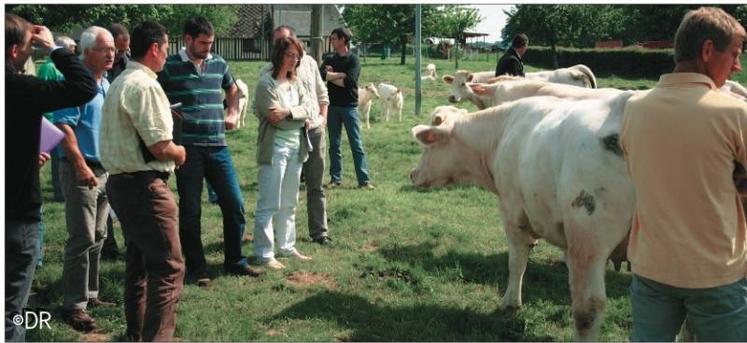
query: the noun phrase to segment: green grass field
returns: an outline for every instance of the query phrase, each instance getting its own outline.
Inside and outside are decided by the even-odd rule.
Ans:
[[[210,268],[215,278],[210,289],[186,284],[178,309],[176,338],[187,341],[556,341],[573,339],[567,269],[559,261],[560,251],[543,241],[531,254],[523,289],[524,308],[512,313],[496,310],[507,283],[507,246],[495,195],[470,185],[421,192],[410,184],[408,174],[418,160],[421,148],[410,135],[410,127],[427,122],[432,108],[447,104],[448,87],[441,81],[423,83],[423,114],[414,116],[414,60],[410,57],[406,66],[400,66],[398,55],[386,60],[368,57],[364,62],[360,83],[387,81],[405,90],[404,122],[382,122],[377,104],[372,109],[372,129],[363,131],[372,179],[377,188],[374,192],[355,189],[355,178],[347,139],[343,141],[344,187],[327,192],[330,235],[335,239],[333,248],[325,248],[309,242],[306,222],[305,193],[302,188],[297,214],[299,251],[314,257],[313,261],[282,260],[289,267],[282,271],[271,271],[258,279],[222,276],[222,222],[218,207],[209,203],[203,193],[203,239]],[[45,234],[45,265],[37,271],[29,307],[55,310],[61,303],[62,260],[66,235],[63,204],[52,202],[49,166],[42,170]],[[124,339],[123,292],[124,262],[103,262],[101,298],[118,303],[117,308],[96,308],[91,311],[101,328],[98,333],[82,335],[53,317],[52,329],[29,331],[29,341],[116,341]],[[228,135],[247,210],[247,231],[252,232],[257,195],[256,134],[258,121],[250,114],[247,127]],[[629,272],[616,272],[609,267],[606,275],[608,303],[600,341],[627,341],[631,323],[628,295]],[[235,77],[242,78],[253,91],[262,62],[230,63]],[[600,87],[639,89],[654,86],[655,80],[632,80],[608,76],[599,79]],[[460,61],[460,69],[493,70],[496,62],[494,54],[489,61]],[[453,61],[425,60],[437,64],[439,77],[455,70]],[[252,256],[252,244],[244,245],[244,253]],[[122,244],[121,232],[117,224],[118,242]],[[737,79],[746,84],[744,72]],[[474,110],[474,105],[464,103],[463,107]]]

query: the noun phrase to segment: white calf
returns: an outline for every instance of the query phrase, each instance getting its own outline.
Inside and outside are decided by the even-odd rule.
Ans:
[[[370,83],[363,88],[358,88],[358,104],[359,108],[365,119],[366,128],[370,128],[370,112],[373,101],[371,101],[375,98],[379,98],[379,94],[376,88],[373,83]]]
[[[378,93],[380,95],[379,99],[384,119],[388,122],[390,113],[398,112],[399,121],[402,122],[403,96],[401,90],[392,85],[384,83],[379,83],[377,87]]]
[[[240,129],[240,128],[245,126],[245,122],[247,113],[248,95],[248,86],[240,79],[237,78],[235,82],[238,88],[239,92],[239,108],[238,112],[239,114],[239,118],[236,124],[236,130]]]
[[[426,68],[425,74],[420,78],[423,80],[430,80],[434,81],[437,77],[436,66],[435,64],[428,64]]]

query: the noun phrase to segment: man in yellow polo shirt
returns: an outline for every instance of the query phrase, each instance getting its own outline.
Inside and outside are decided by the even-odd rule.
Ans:
[[[176,320],[176,307],[182,291],[185,271],[178,231],[178,208],[166,180],[175,167],[184,164],[186,157],[185,148],[172,142],[173,123],[168,99],[157,80],[157,72],[163,69],[168,52],[168,36],[165,28],[158,23],[146,21],[135,27],[131,36],[132,60],[128,62],[126,68],[111,85],[103,107],[103,116],[100,134],[101,163],[110,174],[106,187],[111,206],[118,215],[127,241],[125,293],[126,341],[171,341],[175,330]]]
[[[743,206],[732,178],[736,162],[747,167],[747,104],[717,91],[731,74],[741,70],[739,57],[746,37],[745,30],[735,19],[721,9],[706,7],[687,12],[675,35],[675,68],[672,74],[664,74],[655,88],[632,97],[626,105],[621,131],[621,142],[630,175],[636,188],[636,205],[628,253],[632,266],[631,302],[633,321],[631,341],[673,341],[687,316],[699,341],[747,341],[747,234]]]

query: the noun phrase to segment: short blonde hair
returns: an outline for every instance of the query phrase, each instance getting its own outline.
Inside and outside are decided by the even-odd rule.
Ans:
[[[694,60],[698,59],[704,42],[709,39],[712,40],[717,51],[722,52],[730,45],[735,38],[747,38],[744,27],[733,17],[722,9],[714,7],[701,7],[695,10],[692,10],[686,13],[676,32],[674,42],[674,54],[675,62]]]

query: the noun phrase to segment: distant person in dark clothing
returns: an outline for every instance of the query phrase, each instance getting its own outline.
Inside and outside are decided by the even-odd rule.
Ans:
[[[362,141],[359,114],[357,109],[358,97],[358,80],[361,68],[359,58],[349,50],[350,42],[352,36],[350,31],[344,28],[337,28],[330,33],[330,42],[336,53],[324,60],[320,69],[321,77],[327,81],[327,86],[330,105],[328,111],[328,116],[330,168],[330,175],[331,179],[329,187],[333,188],[341,186],[342,180],[342,156],[340,148],[342,127],[345,127],[351,147],[358,185],[362,189],[375,189],[370,180],[366,157]]]
[[[513,38],[512,47],[508,49],[498,62],[496,69],[495,76],[498,76],[506,74],[513,76],[519,76],[523,77],[525,76],[522,57],[525,53],[528,47],[528,37],[524,34],[518,34]]]
[[[127,28],[120,24],[114,23],[108,29],[114,38],[116,51],[114,63],[112,69],[108,71],[107,78],[110,83],[125,69],[130,57],[130,36]]]
[[[5,14],[5,136],[7,146],[5,164],[12,167],[5,170],[5,339],[9,341],[25,341],[24,325],[13,325],[13,316],[21,314],[27,302],[36,265],[37,243],[39,232],[41,197],[39,178],[40,154],[40,130],[43,113],[62,108],[77,106],[87,102],[96,95],[96,84],[94,78],[77,57],[68,50],[55,46],[52,34],[47,27],[31,24],[22,18],[12,14]],[[51,57],[56,66],[65,77],[65,81],[43,81],[33,76],[23,75],[23,65],[31,54],[34,46],[51,50]],[[47,160],[50,156],[43,154]]]

